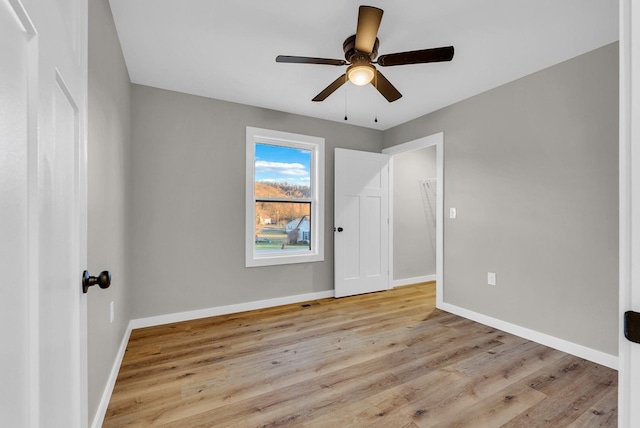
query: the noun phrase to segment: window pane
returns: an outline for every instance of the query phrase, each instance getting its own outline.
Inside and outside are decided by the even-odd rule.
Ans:
[[[310,180],[311,164],[311,150],[256,143],[255,148],[255,177],[254,190],[256,198],[265,197],[270,197],[290,199],[311,198]]]
[[[255,208],[256,217],[255,226],[255,249],[256,253],[292,251],[310,251],[311,245],[311,203],[285,202],[267,202],[257,201]]]
[[[245,201],[245,267],[253,267],[324,261],[324,213],[323,205],[325,197],[324,188],[324,172],[325,142],[323,138],[258,128],[246,127],[246,176]]]

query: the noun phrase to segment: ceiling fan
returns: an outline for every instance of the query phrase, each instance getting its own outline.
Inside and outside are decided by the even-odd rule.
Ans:
[[[402,97],[401,93],[379,72],[373,64],[383,67],[401,65],[449,61],[454,57],[454,46],[434,48],[389,54],[377,57],[379,42],[377,35],[383,13],[381,9],[370,6],[360,6],[356,34],[349,37],[343,42],[343,48],[346,60],[280,55],[276,57],[276,62],[343,66],[348,65],[346,72],[313,98],[313,101],[323,101],[344,84],[348,80],[359,86],[371,83],[390,103]]]

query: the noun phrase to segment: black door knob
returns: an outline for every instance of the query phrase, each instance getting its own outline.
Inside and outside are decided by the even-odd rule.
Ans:
[[[342,227],[338,227],[337,230],[338,232],[342,232],[344,229]]]
[[[89,272],[85,270],[82,277],[82,285],[83,293],[87,293],[89,288],[90,287],[97,284],[101,289],[105,289],[109,287],[111,282],[111,275],[109,271],[102,271],[97,277],[89,275]]]

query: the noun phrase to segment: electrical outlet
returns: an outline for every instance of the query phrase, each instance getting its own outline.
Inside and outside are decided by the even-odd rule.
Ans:
[[[487,277],[487,281],[488,285],[496,286],[497,285],[496,278],[496,273],[492,272],[488,272]]]
[[[450,208],[450,210],[449,215],[450,219],[455,219],[457,216],[457,212],[456,208]]]
[[[110,323],[113,323],[115,315],[114,307],[114,303],[115,302],[111,301],[110,306]]]

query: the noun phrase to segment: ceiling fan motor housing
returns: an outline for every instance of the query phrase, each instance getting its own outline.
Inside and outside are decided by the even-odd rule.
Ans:
[[[355,43],[356,35],[354,34],[346,39],[343,44],[343,50],[345,54],[345,59],[353,64],[366,62],[367,63],[374,61],[377,56],[378,52],[379,42],[378,38],[375,39],[375,43],[371,52],[372,53],[360,52],[355,49]]]

